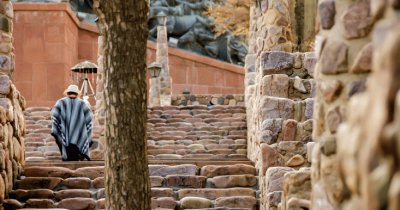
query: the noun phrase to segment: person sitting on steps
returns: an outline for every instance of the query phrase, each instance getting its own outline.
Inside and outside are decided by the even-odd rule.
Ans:
[[[85,159],[90,160],[89,155],[89,148],[92,143],[92,123],[93,115],[89,106],[84,101],[79,98],[80,94],[79,88],[75,85],[71,85],[64,91],[65,97],[57,101],[51,112],[52,124],[52,129],[51,134],[55,139],[60,150],[63,161],[80,161]]]

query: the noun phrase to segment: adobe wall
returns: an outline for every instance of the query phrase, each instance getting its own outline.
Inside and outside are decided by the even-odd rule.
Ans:
[[[386,209],[392,210],[400,209],[400,190],[399,186],[400,176],[399,158],[400,154],[398,147],[400,140],[400,63],[399,59],[400,39],[400,6],[399,1],[345,1],[340,5],[327,1],[322,1],[319,6],[321,14],[325,10],[325,17],[321,18],[323,36],[326,40],[318,64],[317,76],[321,90],[317,97],[315,119],[316,125],[314,136],[318,142],[313,152],[313,192],[312,209],[367,209],[371,210]],[[345,52],[347,56],[336,57],[337,52]],[[332,13],[336,8],[336,14]],[[331,60],[335,57],[340,59]]]
[[[65,88],[72,82],[69,69],[77,63],[84,60],[97,61],[98,35],[97,27],[84,22],[80,22],[67,4],[61,3],[54,4],[50,3],[15,3],[14,9],[15,13],[14,27],[15,37],[15,53],[18,58],[16,62],[16,72],[14,81],[26,98],[28,106],[53,106],[56,100],[60,98]],[[170,47],[169,52],[170,71],[172,78],[172,94],[180,94],[184,91],[189,91],[193,94],[242,94],[244,90],[243,86],[244,74],[242,67],[230,64]],[[155,43],[148,41],[148,63],[155,61]],[[97,86],[94,82],[93,87]]]
[[[25,109],[25,100],[11,81],[9,76],[14,72],[14,59],[12,37],[12,19],[14,16],[12,5],[10,1],[0,1],[0,19],[1,23],[0,32],[0,84],[0,163],[0,209],[4,209],[2,204],[8,193],[13,189],[13,185],[17,178],[21,174],[25,161],[25,146],[24,142],[25,130],[25,122],[23,114],[23,110]]]
[[[316,89],[313,77],[314,66],[316,61],[315,54],[307,52],[296,52],[301,46],[304,34],[298,33],[306,26],[314,25],[314,21],[305,24],[310,17],[312,21],[316,16],[296,16],[294,11],[303,1],[275,0],[262,0],[254,3],[251,7],[250,51],[246,58],[245,101],[247,110],[248,144],[248,158],[254,162],[259,172],[260,202],[260,210],[279,210],[308,208],[310,204],[311,187],[310,160],[307,152],[312,145],[311,135],[313,128],[313,98]],[[305,8],[307,10],[314,10],[313,6]],[[300,24],[300,29],[296,30],[296,24]]]

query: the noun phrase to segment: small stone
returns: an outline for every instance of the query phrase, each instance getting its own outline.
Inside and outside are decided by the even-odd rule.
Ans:
[[[319,10],[320,21],[322,29],[329,30],[327,29],[331,29],[334,24],[336,11],[335,5],[335,1],[331,0],[324,0],[326,1],[321,1],[318,6]]]
[[[286,162],[286,165],[290,167],[294,167],[302,165],[305,163],[305,158],[303,156],[299,155],[295,155]]]
[[[305,87],[301,78],[297,76],[296,75],[294,82],[294,88],[300,92],[302,93],[306,93],[308,92]]]
[[[105,182],[104,177],[99,177],[93,180],[93,187],[98,189],[100,188],[104,188],[105,186]]]
[[[323,97],[326,102],[332,102],[340,95],[343,88],[343,87],[342,83],[338,80],[326,80],[324,81],[319,83],[318,86],[319,91],[321,92]]]
[[[297,121],[295,120],[288,120],[284,122],[283,131],[283,141],[294,141],[296,136],[297,125]]]
[[[87,177],[93,180],[94,179],[100,177],[104,177],[104,166],[99,166],[97,167],[91,167],[79,168],[76,170],[75,171],[73,175],[75,177]]]
[[[159,198],[151,198],[151,208],[154,209],[175,209],[176,205],[176,202],[174,198],[170,197],[161,197]]]
[[[347,39],[351,39],[364,37],[369,34],[370,30],[371,30],[373,21],[370,12],[370,2],[368,1],[358,1],[346,10],[341,18],[344,28],[344,35]]]
[[[331,133],[336,133],[338,127],[341,122],[343,121],[342,116],[340,112],[339,107],[336,107],[328,112],[326,121],[329,129]]]
[[[314,77],[314,72],[315,66],[317,62],[317,57],[315,52],[307,52],[304,54],[304,58],[303,61],[304,67],[307,71],[310,76],[313,77]]]
[[[197,197],[186,197],[180,200],[180,208],[183,209],[199,209],[208,208],[212,207],[212,203],[209,199]]]
[[[329,156],[335,154],[336,154],[336,138],[331,136],[332,137],[327,137],[323,138],[320,142],[320,145],[321,153],[325,155],[325,156]]]
[[[1,94],[6,96],[10,94],[11,90],[11,85],[10,78],[6,75],[0,75],[0,94]]]
[[[350,72],[355,73],[366,73],[371,71],[372,67],[372,61],[373,47],[372,43],[369,43],[365,45],[358,54],[350,71]]]
[[[13,199],[6,199],[5,201],[4,199],[3,206],[6,209],[22,209],[24,205],[17,200]]]
[[[347,68],[348,60],[347,58],[348,54],[348,47],[345,43],[336,41],[331,41],[331,40],[326,43],[321,55],[320,61],[319,63],[320,69],[323,74],[337,74],[347,72]]]
[[[348,85],[347,94],[348,98],[350,98],[356,94],[363,92],[366,90],[366,80],[355,80],[357,81],[353,81]]]

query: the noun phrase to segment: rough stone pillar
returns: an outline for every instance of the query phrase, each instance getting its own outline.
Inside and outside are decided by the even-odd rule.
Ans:
[[[25,100],[11,81],[10,76],[14,70],[14,57],[12,41],[12,29],[13,9],[11,1],[3,1],[0,1],[0,86],[0,165],[0,209],[3,209],[3,202],[6,203],[7,194],[11,191],[16,180],[20,175],[25,164],[25,121],[23,111],[25,108],[26,104]]]
[[[97,83],[96,90],[96,103],[94,117],[94,121],[93,138],[94,144],[91,149],[90,154],[91,159],[96,160],[104,160],[105,150],[105,117],[104,84],[104,66],[103,68],[104,51],[103,47],[104,45],[104,41],[103,36],[99,36],[98,41],[98,59],[97,63],[98,65],[97,76],[96,85]]]
[[[359,93],[365,90],[366,79],[371,69],[371,60],[372,48],[370,34],[373,23],[370,11],[370,0],[344,0],[340,1],[328,0],[320,0],[318,6],[319,14],[320,34],[317,40],[316,47],[316,53],[318,57],[318,61],[315,72],[315,76],[317,83],[317,93],[314,110],[314,123],[313,138],[317,142],[313,149],[312,162],[312,180],[313,184],[312,203],[312,209],[322,209],[327,210],[342,209],[342,202],[348,195],[348,190],[344,185],[337,170],[339,156],[336,151],[339,125],[347,120],[345,113],[350,111],[347,106],[350,98]],[[347,142],[353,137],[346,135],[346,147],[358,150]],[[354,166],[353,171],[358,167],[351,162],[347,163]],[[352,209],[364,209],[362,208],[349,208]]]
[[[365,92],[355,96],[350,100],[346,116],[347,121],[339,127],[337,138],[337,153],[340,177],[345,191],[344,196],[338,197],[338,191],[332,193],[327,196],[341,198],[339,208],[344,209],[362,209],[375,210],[382,209],[393,210],[400,209],[400,168],[399,164],[400,158],[400,68],[400,1],[383,1],[371,0],[371,12],[369,13],[367,6],[357,7],[359,14],[370,14],[367,20],[376,20],[372,36],[373,42],[365,47],[369,51],[361,51],[357,57],[360,62],[357,69],[364,69],[370,66],[372,48],[372,72],[368,79],[367,87]],[[363,21],[357,25],[365,26],[366,17],[362,17]],[[321,203],[321,198],[317,197],[316,203]]]
[[[158,79],[158,84],[156,83],[155,89],[158,85],[159,91],[160,103],[161,106],[167,106],[171,105],[171,99],[172,93],[170,72],[169,71],[168,50],[168,46],[167,27],[165,26],[158,26],[157,29],[157,43],[156,60],[162,67],[161,73]]]
[[[250,44],[245,66],[246,74],[246,102],[248,126],[248,158],[254,161],[259,173],[260,201],[260,209],[277,210],[296,209],[309,207],[310,191],[310,170],[302,167],[311,166],[307,154],[307,144],[311,141],[313,102],[312,98],[315,92],[315,83],[312,78],[315,61],[314,53],[292,53],[293,47],[293,27],[292,17],[293,1],[283,0],[262,0],[254,2],[251,8]],[[284,188],[284,183],[295,183],[289,187]]]

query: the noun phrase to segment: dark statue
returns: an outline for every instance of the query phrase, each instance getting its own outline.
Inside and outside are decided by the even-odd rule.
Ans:
[[[189,51],[239,65],[244,65],[244,60],[247,53],[247,46],[237,37],[228,32],[221,36],[216,36],[212,30],[213,22],[211,18],[204,15],[203,13],[210,5],[214,4],[216,0],[150,0],[150,9],[148,25],[149,25],[149,38],[153,40],[157,39],[157,23],[156,16],[161,13],[167,14],[167,26],[168,37],[177,40],[177,47]],[[62,2],[69,2],[73,10],[77,13],[77,17],[82,20],[93,22],[97,19],[92,10],[93,0],[14,0],[14,2],[51,2],[55,3]]]

